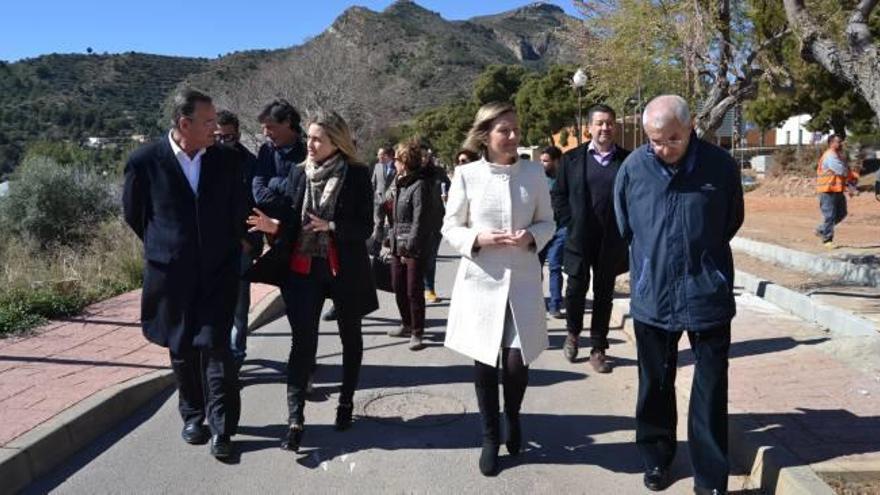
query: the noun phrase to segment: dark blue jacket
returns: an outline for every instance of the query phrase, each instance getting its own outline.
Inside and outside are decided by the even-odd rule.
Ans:
[[[253,195],[257,206],[270,216],[277,216],[288,206],[285,202],[284,197],[287,187],[287,181],[291,168],[303,162],[306,157],[306,149],[302,142],[298,141],[291,146],[283,148],[277,148],[271,143],[264,143],[258,151],[256,168],[252,183]]]
[[[615,184],[615,211],[619,230],[630,246],[631,314],[634,319],[670,331],[700,331],[729,323],[736,313],[733,289],[734,266],[729,243],[742,224],[744,215],[743,194],[738,167],[727,151],[692,136],[687,152],[679,167],[673,171],[656,157],[649,145],[642,146],[628,156],[618,173]]]

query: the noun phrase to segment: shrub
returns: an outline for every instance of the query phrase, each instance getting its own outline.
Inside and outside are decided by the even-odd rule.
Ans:
[[[88,244],[77,247],[60,246],[44,249],[33,241],[6,236],[0,239],[0,335],[19,332],[40,324],[48,319],[65,317],[79,313],[88,304],[140,287],[142,283],[142,249],[140,241],[120,219],[113,219],[96,226]]]
[[[97,225],[113,216],[118,210],[112,189],[103,176],[77,166],[61,166],[51,159],[40,157],[29,157],[22,164],[9,189],[8,195],[0,200],[0,228],[23,239],[34,240],[43,250],[53,245],[78,246],[88,241]]]

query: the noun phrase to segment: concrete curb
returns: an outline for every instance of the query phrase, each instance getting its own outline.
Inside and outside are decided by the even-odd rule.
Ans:
[[[174,384],[173,373],[169,370],[159,370],[112,386],[91,396],[0,448],[0,494],[15,493],[25,488],[32,482],[47,473],[132,414],[156,396]],[[262,298],[249,312],[249,332],[283,314],[284,306],[277,288]]]
[[[765,493],[780,495],[834,495],[832,488],[809,466],[799,465],[795,456],[784,447],[770,446],[774,443],[767,433],[759,431],[745,420],[732,415],[729,419],[729,455],[732,466],[738,467],[749,474],[749,484]],[[635,336],[631,317],[629,313],[629,299],[616,299],[612,308],[611,327],[622,330],[629,343],[635,346]],[[681,399],[689,400],[689,391],[679,388],[677,393]]]
[[[730,244],[732,249],[741,251],[759,258],[799,270],[815,274],[835,276],[844,281],[861,285],[880,287],[880,270],[848,261],[840,260],[820,255],[816,255],[742,237],[735,237]]]
[[[849,336],[865,336],[876,335],[878,330],[873,322],[859,317],[848,311],[816,301],[808,296],[743,271],[735,270],[736,285],[740,286],[759,297],[809,322],[815,323],[837,334]]]

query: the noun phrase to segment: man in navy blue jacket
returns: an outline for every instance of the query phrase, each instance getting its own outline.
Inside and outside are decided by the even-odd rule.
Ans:
[[[141,311],[143,333],[149,341],[168,348],[179,392],[179,411],[184,422],[182,437],[187,443],[198,444],[208,442],[209,432],[202,423],[207,420],[211,432],[210,453],[221,460],[232,456],[231,435],[235,434],[240,414],[239,385],[230,347],[230,332],[238,287],[241,241],[245,233],[246,189],[242,182],[239,161],[232,152],[213,145],[216,125],[216,111],[209,96],[194,90],[185,90],[175,96],[172,117],[173,127],[168,134],[134,152],[126,163],[123,199],[124,219],[143,242],[145,259]]]
[[[256,206],[269,215],[279,215],[287,209],[284,198],[286,183],[290,168],[304,161],[306,157],[306,150],[302,139],[301,120],[299,112],[285,99],[277,99],[266,105],[258,116],[264,136],[269,140],[259,148],[257,159],[257,163],[252,185]]]
[[[630,246],[631,308],[637,342],[639,383],[636,417],[636,441],[646,469],[644,481],[648,490],[665,490],[670,480],[668,470],[676,450],[676,399],[674,385],[679,339],[686,330],[696,362],[688,416],[689,448],[695,476],[695,493],[726,493],[729,470],[727,435],[728,360],[731,322],[736,310],[733,289],[733,261],[729,243],[743,222],[743,195],[738,168],[728,152],[696,137],[686,101],[677,95],[662,95],[649,102],[643,115],[643,126],[650,143],[629,154],[615,181],[615,211],[620,232]]]

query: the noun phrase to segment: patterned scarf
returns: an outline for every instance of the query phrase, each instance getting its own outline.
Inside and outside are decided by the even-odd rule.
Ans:
[[[347,170],[347,165],[341,154],[337,154],[319,164],[308,158],[304,164],[306,179],[306,187],[301,219],[304,225],[310,222],[309,212],[327,221],[333,221],[337,202]],[[297,252],[306,256],[314,256],[327,258],[329,248],[330,232],[310,232],[302,231],[299,239]]]

